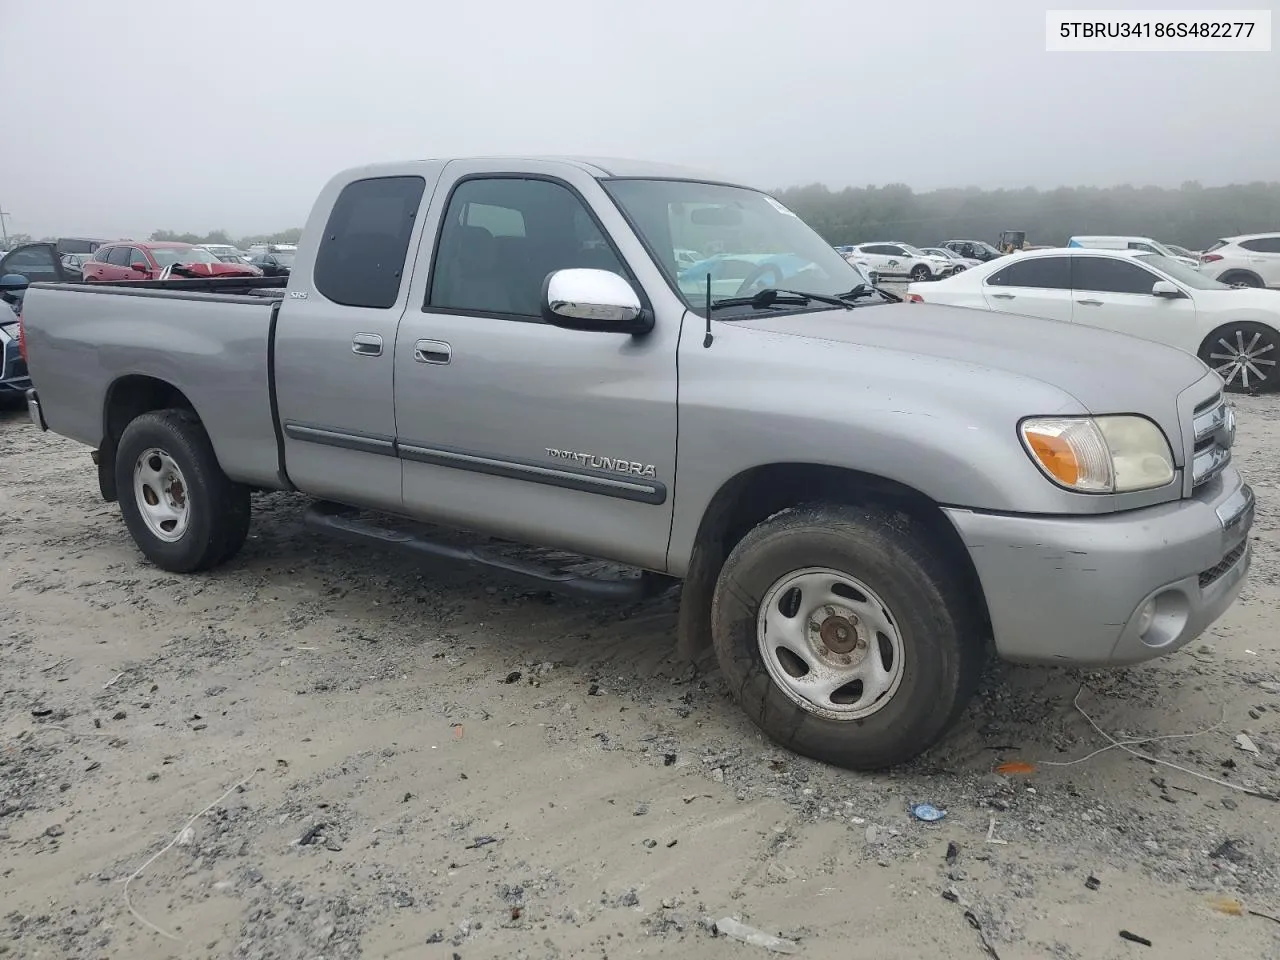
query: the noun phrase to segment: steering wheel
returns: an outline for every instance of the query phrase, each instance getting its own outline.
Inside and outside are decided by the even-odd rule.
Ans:
[[[772,283],[765,285],[775,287],[781,285],[783,278],[781,269],[775,264],[762,264],[752,271],[744,280],[736,292],[734,296],[744,296],[767,275],[773,275]]]

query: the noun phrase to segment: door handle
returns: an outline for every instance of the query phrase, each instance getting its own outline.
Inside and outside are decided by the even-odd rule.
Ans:
[[[383,349],[383,341],[381,336],[374,334],[358,333],[353,336],[352,343],[352,353],[363,356],[381,356]]]
[[[1104,305],[1102,301],[1094,299],[1085,299],[1081,300],[1077,300],[1078,304],[1091,306],[1099,306]]]
[[[414,360],[419,363],[448,364],[451,359],[451,347],[447,342],[429,339],[420,339],[415,343]]]
[[[1015,295],[1004,293],[991,294],[994,299],[999,299],[1008,300],[1015,299]]]

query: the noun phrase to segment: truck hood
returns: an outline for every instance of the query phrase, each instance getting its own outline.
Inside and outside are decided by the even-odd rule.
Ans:
[[[1170,409],[1179,393],[1204,378],[1209,369],[1195,357],[1178,349],[1129,336],[1075,324],[944,305],[903,303],[770,317],[748,317],[736,323],[777,334],[853,344],[967,364],[1039,380],[1072,396],[1091,413],[1143,412],[1158,417]]]

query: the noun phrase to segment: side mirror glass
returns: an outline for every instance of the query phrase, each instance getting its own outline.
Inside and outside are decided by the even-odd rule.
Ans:
[[[637,294],[628,281],[616,274],[606,270],[575,268],[556,271],[549,274],[544,284],[542,303],[543,320],[553,325],[573,329],[636,334],[649,332],[653,325],[653,318],[644,309]]]
[[[29,282],[26,276],[19,274],[6,274],[0,277],[0,291],[8,293],[15,293],[23,291],[28,288]]]
[[[1182,292],[1176,285],[1169,281],[1165,280],[1159,280],[1154,283],[1152,289],[1152,294],[1157,297],[1174,298],[1179,298],[1183,296]]]

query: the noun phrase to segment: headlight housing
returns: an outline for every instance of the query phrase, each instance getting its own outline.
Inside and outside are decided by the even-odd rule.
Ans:
[[[1130,492],[1158,488],[1171,482],[1175,474],[1171,448],[1161,429],[1148,418],[1132,415],[1093,417],[1056,417],[1030,418],[1021,422],[1019,430],[1025,449],[1044,474],[1057,485],[1077,492],[1105,494]]]

